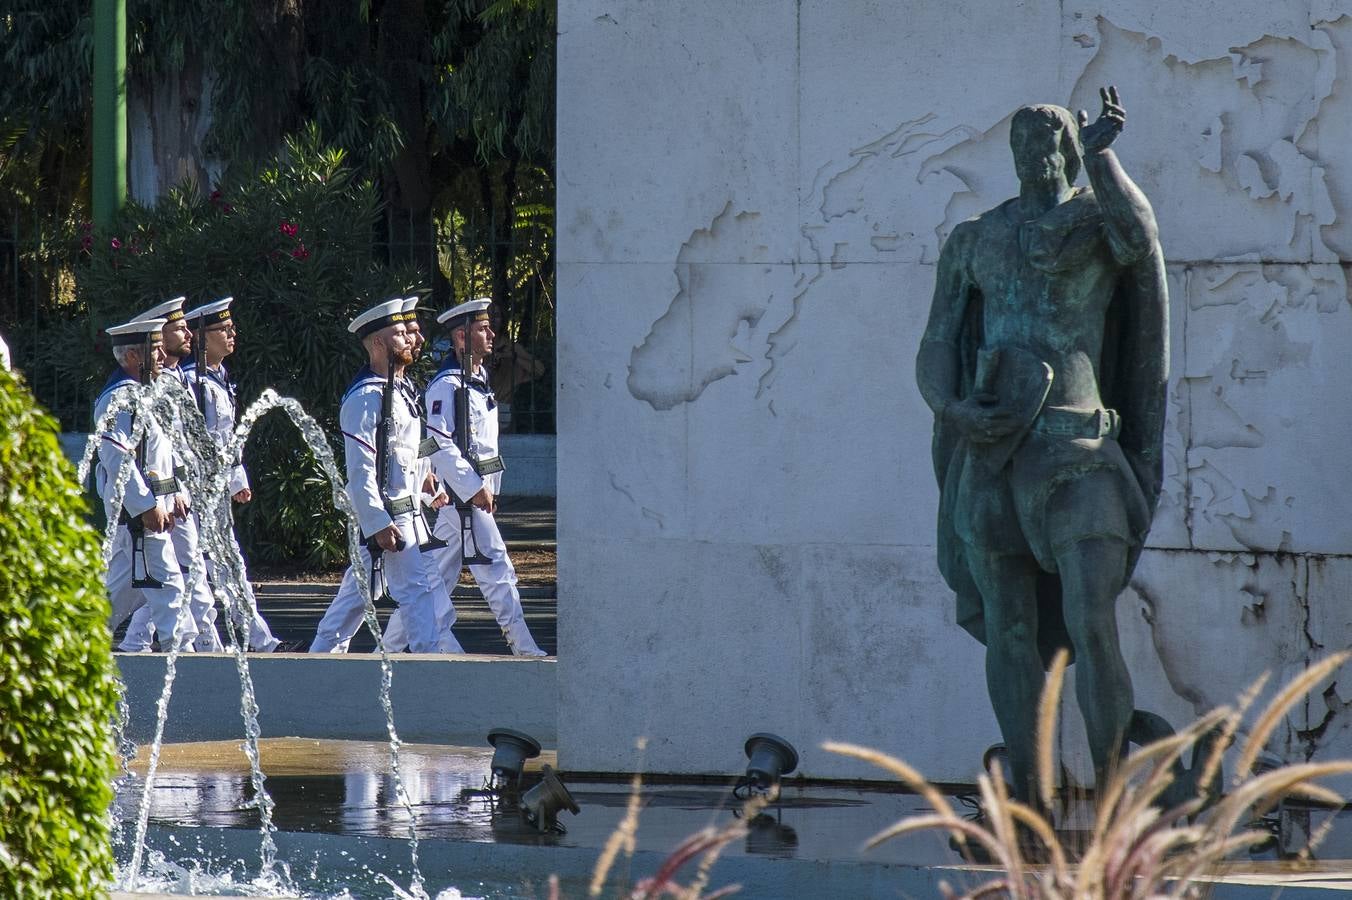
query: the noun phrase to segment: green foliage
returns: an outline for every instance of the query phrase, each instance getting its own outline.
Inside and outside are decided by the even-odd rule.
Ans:
[[[0,236],[9,229],[3,227],[19,220],[19,210],[32,214],[33,222],[66,224],[74,221],[88,192],[89,152],[88,138],[91,92],[92,26],[87,3],[44,0],[9,0],[0,18]],[[38,291],[51,296],[60,291]]]
[[[175,295],[187,295],[189,308],[227,295],[235,297],[232,312],[238,328],[237,351],[225,364],[238,383],[241,406],[248,405],[266,386],[298,399],[331,435],[338,435],[337,414],[342,393],[364,360],[360,345],[345,329],[352,316],[380,298],[413,292],[417,276],[393,272],[372,260],[371,234],[381,210],[372,182],[358,179],[340,151],[322,148],[313,132],[289,143],[285,152],[250,176],[228,181],[206,199],[191,190],[176,190],[152,208],[131,205],[112,234],[92,235],[76,271],[78,293],[88,312],[66,343],[75,351],[62,360],[69,379],[82,379],[91,387],[102,381],[112,364],[107,342],[95,332]],[[254,559],[328,564],[344,549],[341,519],[333,510],[325,482],[295,430],[276,412],[260,420],[246,449],[245,464],[259,497],[239,510],[242,541]]]
[[[0,810],[0,895],[7,898],[102,897],[113,873],[107,818],[115,760],[111,731],[117,692],[106,626],[109,609],[101,580],[99,536],[83,521],[86,508],[73,469],[60,450],[56,422],[38,410],[29,392],[14,375],[0,368]]]
[[[339,13],[330,5],[305,5],[258,0],[129,0],[127,7],[132,91],[145,91],[155,79],[177,78],[187,66],[212,74],[211,121],[205,144],[222,160],[245,163],[271,156],[283,135],[299,130],[307,121],[317,124],[326,143],[345,148],[357,166],[375,171],[390,164],[411,139],[430,141],[442,172],[479,160],[507,157],[531,160],[553,168],[555,3],[536,0],[443,0],[370,6]],[[0,18],[0,128],[24,127],[28,147],[40,155],[52,146],[82,141],[90,110],[92,54],[92,12],[81,0],[11,0]],[[401,116],[394,100],[411,74],[421,110],[420,121]],[[412,41],[382,45],[381,35],[392,31]]]
[[[433,61],[427,107],[442,136],[469,139],[480,161],[487,163],[494,158],[516,158],[546,164],[552,172],[554,140],[556,3],[537,0],[442,0],[436,15],[429,13],[436,25],[430,39]]]
[[[47,126],[82,122],[89,103],[92,56],[92,22],[89,4],[46,0],[8,0],[4,13],[0,15],[0,76],[0,108],[5,119],[35,131]]]
[[[147,111],[154,121],[133,120],[133,155],[150,152],[166,172],[182,156],[198,174],[225,166],[222,185],[188,184],[154,211],[130,209],[116,236],[127,242],[122,254],[108,253],[109,234],[82,251],[79,233],[61,249],[50,238],[87,220],[92,44],[91,6],[83,0],[10,0],[0,19],[0,280],[19,289],[0,296],[0,323],[35,391],[72,428],[85,391],[101,381],[94,368],[61,360],[62,381],[38,339],[55,322],[77,359],[97,340],[100,321],[71,324],[78,315],[120,310],[169,283],[207,291],[234,280],[242,241],[253,240],[259,253],[293,250],[262,220],[222,231],[217,220],[225,203],[247,217],[257,206],[239,194],[286,144],[287,135],[341,149],[350,180],[373,179],[389,219],[344,232],[394,259],[424,266],[422,281],[441,303],[480,292],[494,297],[504,331],[540,360],[553,358],[553,244],[556,3],[551,0],[403,0],[342,6],[271,0],[127,0],[129,94],[134,108]],[[328,237],[310,229],[304,240],[314,256],[304,266],[256,265],[258,282],[271,293],[269,278],[311,278],[334,288],[343,247],[317,249]],[[73,301],[71,270],[78,267],[80,283],[111,289],[106,299]],[[553,388],[543,380],[530,394],[548,404]],[[349,297],[363,297],[368,286],[358,279],[346,288]],[[246,336],[236,367],[251,361],[250,337]],[[212,206],[200,195],[221,188],[224,199]],[[18,225],[13,262],[2,252]],[[147,264],[139,254],[152,246],[160,263]],[[173,271],[173,260],[192,259],[189,271]],[[205,134],[183,130],[200,115]],[[298,297],[303,287],[292,282],[281,293]],[[180,238],[195,227],[201,239]]]

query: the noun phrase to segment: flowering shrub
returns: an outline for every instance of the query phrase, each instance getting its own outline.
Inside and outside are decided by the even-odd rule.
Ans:
[[[73,352],[64,362],[70,378],[83,380],[95,394],[113,363],[102,329],[166,299],[186,294],[188,308],[226,296],[234,296],[232,311],[238,330],[236,353],[225,363],[238,382],[241,411],[268,385],[299,400],[338,444],[337,414],[342,392],[364,360],[359,344],[344,327],[352,316],[379,299],[415,291],[416,275],[391,271],[372,257],[372,234],[381,208],[373,183],[357,179],[339,151],[325,148],[311,135],[288,142],[287,150],[256,173],[216,187],[205,197],[192,186],[174,191],[153,207],[130,206],[111,234],[76,240],[80,261],[76,270],[78,295],[88,312],[63,345]],[[341,519],[334,513],[322,475],[292,427],[279,415],[262,418],[246,450],[245,463],[253,483],[254,501],[238,508],[241,540],[253,559],[327,566],[345,553]]]

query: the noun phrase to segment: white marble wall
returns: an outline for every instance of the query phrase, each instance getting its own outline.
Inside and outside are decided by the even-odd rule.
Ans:
[[[935,488],[929,456],[930,416],[915,387],[912,364],[930,300],[938,248],[955,223],[1014,194],[1007,139],[1009,116],[1024,102],[1056,102],[1097,112],[1097,86],[1117,84],[1130,116],[1117,153],[1155,205],[1170,270],[1173,356],[1165,497],[1133,587],[1119,605],[1139,703],[1179,722],[1231,698],[1265,669],[1281,680],[1352,639],[1352,403],[1352,323],[1345,264],[1352,256],[1352,0],[1240,0],[906,4],[809,0],[743,0],[737,3],[562,0],[559,11],[559,455],[561,763],[574,770],[739,771],[744,734],[771,729],[795,741],[810,775],[869,775],[816,749],[825,738],[863,742],[904,756],[935,779],[966,779],[998,733],[986,700],[981,647],[955,625],[951,598],[934,567]],[[1352,752],[1352,721],[1337,683],[1294,713],[1274,749],[1294,755]]]

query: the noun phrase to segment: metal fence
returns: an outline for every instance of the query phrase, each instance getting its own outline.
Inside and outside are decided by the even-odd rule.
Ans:
[[[528,433],[554,433],[555,342],[553,292],[552,234],[527,224],[509,229],[509,241],[466,240],[464,235],[499,234],[498,224],[488,213],[481,219],[457,223],[439,222],[398,211],[387,211],[383,237],[376,243],[377,254],[390,264],[410,263],[423,273],[432,293],[428,306],[440,311],[472,297],[487,296],[494,299],[492,326],[496,333],[490,378],[499,406],[499,418],[503,432]],[[435,351],[445,349],[434,342]]]
[[[554,433],[554,338],[552,248],[540,245],[540,236],[513,229],[509,243],[476,241],[472,247],[461,243],[459,232],[431,220],[389,211],[382,234],[372,241],[377,258],[394,265],[411,265],[421,272],[433,295],[425,307],[440,310],[469,297],[488,295],[495,298],[495,347],[491,378],[500,406],[500,419],[503,432]],[[63,378],[56,359],[63,349],[47,336],[54,324],[71,322],[82,315],[70,266],[74,255],[71,238],[61,227],[10,212],[0,217],[0,333],[9,346],[15,367],[23,372],[33,392],[68,432],[89,430],[93,398],[87,387]],[[493,275],[493,255],[510,260],[529,259],[529,265],[517,264],[508,284]]]
[[[0,333],[10,348],[13,365],[24,374],[31,390],[61,423],[63,430],[88,431],[92,400],[86,388],[64,379],[54,361],[63,349],[54,341],[44,338],[54,322],[67,320],[78,314],[73,277],[69,269],[68,236],[58,227],[12,210],[0,222]]]

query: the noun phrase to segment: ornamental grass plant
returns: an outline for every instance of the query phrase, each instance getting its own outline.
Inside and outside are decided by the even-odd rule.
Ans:
[[[933,812],[899,821],[868,840],[867,848],[924,830],[947,832],[953,845],[967,849],[969,859],[992,863],[990,877],[961,892],[950,884],[944,884],[945,897],[1008,897],[1014,900],[1136,900],[1199,896],[1236,855],[1272,841],[1271,831],[1253,826],[1286,799],[1329,808],[1328,818],[1296,860],[1306,859],[1333,823],[1333,814],[1345,804],[1342,796],[1317,782],[1352,773],[1352,760],[1294,764],[1267,769],[1259,764],[1265,745],[1293,706],[1349,659],[1348,652],[1331,656],[1312,666],[1275,695],[1245,732],[1245,718],[1267,680],[1264,675],[1231,706],[1219,707],[1176,734],[1139,748],[1117,766],[1107,785],[1087,799],[1092,810],[1085,830],[1057,829],[1052,812],[1065,797],[1058,797],[1053,750],[1056,720],[1067,662],[1064,651],[1052,665],[1039,709],[1038,748],[1039,809],[1011,797],[996,764],[979,778],[981,814],[975,821],[957,813],[948,798],[903,761],[868,748],[831,742],[824,749],[875,764],[926,799]],[[1180,759],[1195,748],[1194,783],[1179,791]],[[1235,750],[1234,775],[1226,781],[1221,771],[1228,750]]]

